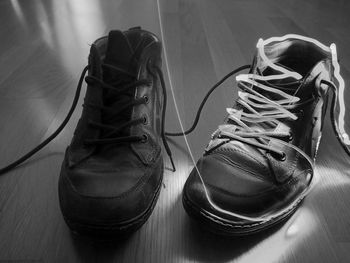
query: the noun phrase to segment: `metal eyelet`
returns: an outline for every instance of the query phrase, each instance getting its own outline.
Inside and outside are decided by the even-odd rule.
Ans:
[[[147,116],[144,115],[143,118],[143,124],[146,125],[148,124],[148,121]]]
[[[286,153],[284,152],[282,152],[282,155],[277,158],[281,161],[285,161],[286,159]]]
[[[273,152],[269,152],[268,154],[275,159],[279,160],[280,161],[285,161],[286,159],[286,153],[284,152],[281,153],[283,154],[278,154]]]
[[[143,134],[142,136],[141,143],[146,143],[148,140],[148,135],[147,134]]]
[[[149,102],[149,97],[146,95],[144,95],[143,98],[146,104],[150,103]]]

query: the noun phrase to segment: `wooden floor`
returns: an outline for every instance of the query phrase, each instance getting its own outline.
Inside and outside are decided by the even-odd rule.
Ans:
[[[138,25],[161,36],[162,31],[168,66],[163,67],[166,76],[169,96],[169,108],[167,114],[167,131],[179,131],[179,124],[174,108],[174,99],[178,104],[181,118],[186,128],[190,125],[198,106],[207,90],[219,79],[234,68],[251,62],[257,40],[289,33],[296,33],[313,37],[328,45],[333,42],[337,44],[342,74],[346,82],[350,84],[350,2],[346,0],[288,0],[217,0],[151,0],[0,0],[0,164],[4,165],[28,151],[54,131],[65,116],[72,101],[79,75],[87,61],[89,44],[112,29],[125,29]],[[279,229],[251,237],[228,239],[207,233],[190,221],[182,206],[181,193],[183,185],[193,166],[183,139],[178,138],[171,143],[177,168],[176,174],[166,169],[164,186],[153,214],[142,228],[125,241],[111,244],[95,244],[72,236],[63,219],[58,205],[57,182],[64,151],[70,140],[81,111],[82,99],[78,108],[64,131],[52,143],[24,165],[0,178],[0,262],[230,262],[350,262],[350,157],[345,155],[335,138],[328,117],[316,165],[317,185],[294,216]],[[188,139],[196,160],[200,157],[210,135],[222,121],[225,115],[225,108],[231,105],[238,92],[233,79],[213,94],[205,108],[198,128]],[[350,102],[350,92],[346,90],[345,99]],[[171,95],[170,82],[174,90],[174,98]],[[350,109],[346,118],[350,124]],[[170,161],[165,156],[167,168]]]

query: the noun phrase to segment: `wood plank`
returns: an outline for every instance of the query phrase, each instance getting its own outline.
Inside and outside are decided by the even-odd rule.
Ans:
[[[90,44],[97,38],[107,34],[110,29],[124,29],[139,25],[164,39],[163,69],[168,92],[167,131],[180,131],[175,106],[176,102],[182,122],[186,129],[191,125],[200,102],[210,87],[224,75],[238,66],[251,63],[258,39],[290,33],[296,33],[314,37],[328,45],[333,42],[337,44],[342,73],[348,85],[350,81],[349,21],[350,3],[344,0],[329,1],[323,0],[297,1],[221,0],[217,1],[203,0],[118,0],[114,1],[88,0],[13,0],[0,2],[0,121],[0,161],[3,166],[27,151],[51,134],[63,120],[71,104],[79,76],[86,63]],[[152,215],[142,228],[124,241],[107,244],[90,242],[71,234],[63,219],[59,208],[57,191],[58,177],[65,150],[70,141],[81,112],[85,87],[78,106],[65,130],[47,147],[22,166],[0,178],[0,261],[61,262],[350,262],[350,159],[339,146],[327,115],[315,171],[318,182],[296,213],[283,225],[261,234],[240,238],[226,238],[212,234],[202,229],[187,216],[182,206],[182,188],[194,164],[182,137],[169,139],[177,169],[175,173],[171,173],[168,157],[164,154],[166,166],[164,181],[159,200]],[[199,158],[212,133],[225,117],[225,108],[230,106],[236,97],[237,88],[233,77],[212,95],[204,109],[197,130],[187,137],[195,159]],[[350,102],[350,95],[346,88],[345,101]],[[158,3],[162,21],[159,22]],[[350,114],[350,106],[345,113]]]

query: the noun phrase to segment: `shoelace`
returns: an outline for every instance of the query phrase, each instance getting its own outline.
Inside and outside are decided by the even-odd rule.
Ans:
[[[53,140],[64,128],[70,119],[78,103],[84,78],[90,66],[86,66],[83,70],[79,79],[77,87],[72,104],[64,120],[54,132],[45,140],[30,151],[18,159],[6,166],[0,169],[0,175],[5,174],[27,160]],[[105,129],[110,131],[106,137],[97,139],[88,139],[84,142],[87,144],[94,144],[98,145],[115,143],[136,142],[134,141],[142,142],[148,139],[147,135],[138,136],[112,137],[114,135],[119,131],[124,128],[144,122],[143,118],[134,120],[130,120],[119,127],[115,127],[111,125],[106,125],[102,123],[90,122],[90,125],[98,128]],[[161,69],[154,65],[154,69],[160,80],[164,99],[163,98],[164,103],[162,113],[162,118],[161,135],[164,146],[172,165],[173,171],[176,171],[170,148],[165,135],[165,117],[167,102],[167,96],[164,78]],[[138,80],[123,86],[123,87],[117,89],[112,85],[105,83],[101,80],[95,77],[87,76],[85,79],[88,84],[95,82],[99,83],[102,88],[111,90],[117,94],[120,94],[130,88],[149,83],[149,80]],[[146,103],[147,98],[143,98],[139,100],[133,100],[131,101],[116,112],[112,114],[118,114],[129,107],[143,103]],[[97,107],[106,112],[111,111],[111,108],[90,104],[86,104],[82,107]],[[111,65],[104,64],[104,67],[107,67],[113,70],[119,71],[125,74],[125,72]]]
[[[285,153],[269,145],[269,141],[273,139],[289,147],[293,148],[301,154],[312,164],[311,159],[302,151],[297,147],[289,143],[285,143],[282,139],[290,140],[293,135],[288,132],[276,132],[275,129],[279,123],[279,119],[288,119],[297,120],[299,116],[291,111],[303,103],[295,104],[301,99],[288,94],[278,89],[256,81],[256,76],[249,74],[237,76],[238,86],[242,91],[238,91],[238,98],[237,102],[243,109],[227,108],[228,117],[234,124],[221,125],[218,130],[214,133],[214,137],[227,138],[230,140],[237,140],[264,150],[282,160],[286,158]],[[253,123],[268,123],[273,129],[267,130],[260,127],[256,128],[252,128],[248,125]],[[262,94],[267,92],[274,95],[278,95],[282,99],[274,100],[270,99]],[[235,127],[228,130],[224,129],[226,125]],[[270,80],[274,80],[270,75]],[[264,91],[259,93],[259,90]]]
[[[107,134],[100,138],[96,139],[86,139],[83,144],[90,145],[102,145],[114,143],[133,142],[143,142],[147,140],[146,135],[138,136],[121,136],[117,134],[125,128],[143,123],[146,121],[144,118],[139,118],[133,120],[125,121],[118,127],[108,124],[95,122],[89,119],[88,125],[92,127],[100,129],[103,131],[107,132]],[[85,81],[89,84],[99,84],[99,88],[100,87],[109,91],[111,95],[117,97],[132,88],[142,85],[146,87],[150,87],[150,81],[146,79],[142,79],[134,81],[131,80],[125,81],[129,84],[121,83],[120,84],[120,80],[116,81],[112,83],[106,83],[100,79],[96,77],[92,76],[86,76]],[[122,112],[127,110],[134,106],[147,103],[149,98],[144,97],[137,99],[130,98],[128,103],[123,104],[118,102],[116,98],[115,104],[118,105],[118,110],[114,109],[117,107],[111,107],[93,104],[83,104],[83,107],[87,107],[96,108],[102,111],[103,115],[119,116]],[[111,65],[106,64],[102,64],[102,68],[108,68],[117,72],[121,72],[121,70]]]

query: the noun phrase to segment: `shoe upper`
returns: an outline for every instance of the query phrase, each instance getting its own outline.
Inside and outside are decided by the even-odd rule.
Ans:
[[[266,218],[287,209],[309,190],[313,175],[313,160],[316,155],[327,105],[328,87],[322,84],[321,80],[331,81],[333,77],[332,72],[332,55],[330,49],[324,49],[312,42],[296,38],[291,38],[280,41],[275,41],[258,48],[249,74],[237,76],[239,95],[234,107],[227,109],[228,115],[223,123],[213,134],[203,156],[198,161],[196,166],[192,171],[184,187],[184,195],[194,206],[224,220],[232,221],[238,224],[251,224],[249,218],[260,219]],[[295,78],[292,74],[300,76]]]
[[[61,171],[59,186],[60,202],[62,211],[66,218],[77,221],[102,222],[107,221],[120,222],[127,221],[139,216],[149,208],[156,198],[163,175],[163,165],[160,142],[161,126],[161,115],[163,104],[163,96],[158,77],[152,68],[156,66],[161,67],[161,45],[156,36],[149,32],[136,28],[124,32],[118,31],[111,31],[107,37],[100,38],[93,43],[90,50],[88,75],[86,79],[88,84],[81,117],[77,125],[71,144],[67,149]]]

